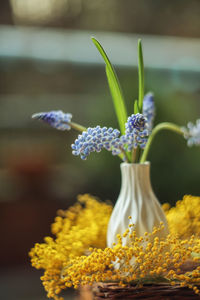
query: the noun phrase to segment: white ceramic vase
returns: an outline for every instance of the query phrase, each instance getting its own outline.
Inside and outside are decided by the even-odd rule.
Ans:
[[[163,222],[165,227],[159,234],[160,237],[164,237],[168,234],[168,230],[167,223],[163,210],[156,197],[152,189],[150,178],[150,162],[146,162],[141,164],[123,163],[121,165],[122,182],[121,186],[121,190],[118,199],[114,208],[109,222],[107,234],[107,247],[113,247],[113,243],[117,242],[116,234],[120,234],[122,235],[128,227],[130,223],[129,216],[132,216],[131,222],[135,225],[134,229],[138,237],[143,236],[145,232],[152,232],[154,226],[159,226],[160,222]],[[128,245],[129,236],[123,239],[123,245]]]

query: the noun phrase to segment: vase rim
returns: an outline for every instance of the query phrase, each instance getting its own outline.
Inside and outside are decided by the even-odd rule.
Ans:
[[[123,162],[119,165],[124,166],[138,165],[136,166],[140,165],[142,166],[146,165],[150,165],[152,163],[150,161],[146,161],[143,163],[131,163]]]

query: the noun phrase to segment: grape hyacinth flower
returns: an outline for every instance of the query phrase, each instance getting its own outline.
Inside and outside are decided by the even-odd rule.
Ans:
[[[147,126],[147,122],[142,114],[131,115],[128,119],[126,125],[126,130],[125,135],[119,136],[121,132],[117,129],[110,128],[97,126],[93,128],[89,128],[80,135],[78,137],[72,145],[72,155],[80,155],[81,159],[85,160],[91,152],[100,152],[103,148],[109,151],[112,151],[112,155],[118,155],[122,154],[123,160],[126,160],[125,153],[126,150],[130,151],[134,148],[140,147],[144,148],[146,144],[148,133]]]
[[[42,112],[34,114],[32,116],[33,119],[38,119],[43,121],[47,123],[51,126],[59,130],[63,130],[62,131],[71,129],[71,127],[69,123],[71,122],[72,114],[68,113],[65,113],[60,110],[56,111]]]
[[[147,139],[149,133],[147,127],[148,129],[147,119],[143,116],[145,115],[141,114],[137,113],[138,114],[133,114],[129,117],[125,126],[126,127],[125,136],[122,136],[122,140],[127,143],[128,147],[128,149],[126,150],[130,151],[134,148],[137,148],[138,146],[143,149],[144,149],[145,145],[146,145]]]
[[[187,139],[187,145],[190,146],[196,145],[200,145],[200,120],[199,118],[196,122],[196,125],[191,122],[190,121],[187,125],[187,129],[186,127],[182,127],[182,131],[183,131],[185,139]]]
[[[91,128],[90,127],[80,135],[78,137],[75,141],[71,146],[73,150],[72,153],[74,155],[80,155],[81,159],[86,160],[88,156],[91,152],[99,152],[104,148],[112,152],[113,155],[117,155],[121,153],[122,150],[119,149],[123,146],[119,138],[120,132],[118,129],[109,128],[105,127],[101,128],[100,126],[95,126],[97,127]]]
[[[148,128],[149,132],[151,132],[153,127],[153,123],[155,115],[155,111],[154,96],[152,93],[149,93],[145,95],[143,101],[143,116],[147,118]]]

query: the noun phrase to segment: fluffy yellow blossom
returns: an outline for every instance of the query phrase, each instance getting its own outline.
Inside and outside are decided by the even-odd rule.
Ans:
[[[158,281],[167,282],[173,284],[178,284],[192,288],[197,293],[198,289],[197,287],[200,283],[200,267],[195,264],[200,263],[200,240],[192,237],[184,243],[174,235],[169,234],[165,240],[159,238],[156,234],[164,228],[161,224],[154,232],[146,234],[147,243],[144,244],[143,239],[139,238],[133,238],[128,246],[123,246],[123,236],[118,236],[118,244],[112,248],[98,249],[95,248],[89,256],[81,256],[71,259],[69,264],[65,267],[62,273],[63,282],[66,287],[73,285],[76,289],[80,285],[85,285],[100,281],[117,281],[123,285],[130,283],[140,284],[158,282]],[[184,272],[181,268],[188,259],[194,264],[194,268],[192,272]],[[195,251],[196,256],[192,255]],[[117,264],[119,267],[113,267]]]
[[[78,203],[71,207],[66,211],[58,210],[58,215],[55,219],[55,221],[52,225],[52,232],[56,238],[48,237],[44,238],[44,243],[39,244],[35,244],[34,248],[30,251],[31,262],[34,267],[38,269],[44,269],[45,271],[44,276],[42,276],[43,285],[48,293],[48,297],[54,297],[54,299],[60,299],[56,295],[66,286],[62,278],[61,273],[67,263],[74,257],[80,256],[89,252],[89,247],[106,248],[106,236],[107,226],[112,209],[111,205],[101,202],[87,194],[78,197]]]
[[[171,234],[177,234],[181,239],[187,238],[194,234],[198,236],[200,236],[200,197],[191,196],[186,194],[183,198],[183,200],[177,201],[176,206],[171,208],[170,207],[167,203],[163,205],[163,208],[165,212],[168,223],[169,229]]]
[[[114,281],[124,286],[130,283],[139,285],[147,283],[166,282],[175,285],[179,284],[182,288],[186,286],[192,289],[195,293],[199,294],[200,276],[200,240],[197,235],[200,230],[197,225],[199,221],[200,211],[199,205],[200,201],[200,197],[185,196],[183,200],[178,202],[175,208],[169,209],[168,204],[164,206],[171,233],[164,239],[159,237],[159,232],[164,229],[162,222],[159,227],[153,229],[151,233],[145,232],[144,237],[137,237],[134,228],[134,224],[130,224],[126,231],[122,235],[118,234],[117,237],[118,242],[111,248],[106,248],[106,236],[107,226],[112,209],[110,205],[100,202],[96,199],[88,195],[83,195],[78,198],[79,202],[66,211],[58,211],[58,215],[52,225],[52,232],[56,238],[46,237],[43,244],[36,244],[34,248],[30,251],[31,262],[34,267],[40,269],[44,269],[44,274],[41,279],[47,292],[47,296],[56,300],[64,299],[58,295],[68,287],[72,287],[77,288],[81,285],[90,285],[96,282]],[[189,260],[193,266],[193,270],[189,272],[185,271],[184,266]],[[128,234],[130,238],[130,244],[127,246],[123,246],[123,240]],[[181,240],[176,233],[182,238]]]

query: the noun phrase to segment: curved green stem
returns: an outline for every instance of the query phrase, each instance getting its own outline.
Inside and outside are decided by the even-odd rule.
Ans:
[[[79,124],[72,122],[67,122],[67,125],[68,123],[70,127],[76,130],[81,132],[86,131],[87,131],[87,128]]]
[[[181,135],[183,135],[184,134],[180,127],[180,126],[177,125],[172,123],[167,122],[163,122],[163,123],[158,124],[152,131],[151,135],[149,137],[146,145],[141,158],[140,161],[140,163],[144,163],[146,161],[149,150],[152,142],[155,136],[159,131],[164,130],[170,130],[175,132]]]

